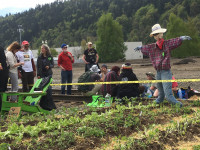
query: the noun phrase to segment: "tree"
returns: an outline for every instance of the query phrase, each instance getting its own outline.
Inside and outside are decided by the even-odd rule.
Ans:
[[[133,16],[133,27],[131,32],[130,32],[128,41],[143,41],[144,43],[144,44],[153,42],[154,40],[154,39],[149,37],[150,30],[153,24],[157,23],[158,17],[159,17],[158,10],[154,5],[151,4],[149,5],[144,6],[146,7],[142,7],[139,9],[137,11]]]
[[[85,49],[87,48],[86,44],[86,40],[84,38],[81,42],[81,53],[83,54]]]
[[[52,57],[57,57],[58,53],[56,50],[57,49],[51,48],[50,49],[50,50]]]
[[[116,18],[116,22],[117,20],[122,26],[122,30],[124,35],[124,39],[125,41],[129,38],[126,36],[130,33],[132,25],[131,24],[131,20],[124,14],[120,15],[122,16]]]
[[[102,62],[112,62],[116,61],[120,59],[124,59],[125,58],[125,54],[124,53],[126,50],[127,49],[124,44],[123,38],[122,27],[117,21],[113,20],[112,14],[110,13],[106,13],[108,14],[103,14],[100,18],[97,23],[97,39],[96,45],[99,56],[99,61]]]
[[[167,32],[166,36],[168,40],[169,39],[181,36],[187,35],[191,37],[193,39],[190,41],[184,41],[182,45],[175,50],[172,51],[172,56],[175,57],[181,58],[191,56],[200,56],[200,50],[199,52],[200,46],[200,40],[198,36],[198,32],[192,20],[190,18],[188,22],[184,22],[181,18],[177,17],[175,14],[171,13],[169,18],[169,22],[167,26]]]

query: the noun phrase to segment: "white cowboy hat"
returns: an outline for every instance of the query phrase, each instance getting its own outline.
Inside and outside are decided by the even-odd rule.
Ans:
[[[90,69],[91,73],[92,72],[98,73],[100,70],[97,65],[93,65]]]
[[[164,28],[161,28],[160,24],[156,24],[152,27],[152,31],[149,36],[152,37],[154,33],[155,34],[160,33],[164,33],[168,30]]]
[[[92,45],[92,42],[88,42],[88,45]]]

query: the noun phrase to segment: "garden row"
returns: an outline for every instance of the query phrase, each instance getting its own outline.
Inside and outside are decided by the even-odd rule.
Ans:
[[[137,101],[134,99],[127,101],[127,105],[116,104],[109,108],[100,108],[86,107],[86,105],[66,109],[64,107],[58,111],[53,111],[48,115],[37,113],[30,115],[24,115],[19,121],[11,122],[7,122],[1,121],[0,134],[0,148],[23,149],[65,149],[69,148],[74,149],[151,149],[166,149],[166,146],[176,147],[179,141],[185,140],[186,141],[196,140],[195,136],[200,137],[200,109],[199,111],[200,102],[198,101],[184,103],[184,107],[180,108],[177,106],[172,106],[165,102],[163,105],[158,105],[150,101]],[[193,148],[197,147],[200,145],[197,145]]]

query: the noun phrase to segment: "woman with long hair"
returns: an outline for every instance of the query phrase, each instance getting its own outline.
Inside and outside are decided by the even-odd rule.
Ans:
[[[24,65],[24,62],[19,62],[18,64],[17,59],[17,58],[15,54],[21,49],[21,47],[19,43],[15,41],[16,42],[11,43],[7,48],[6,57],[7,63],[9,67],[9,75],[11,83],[11,91],[13,92],[17,92],[18,90],[18,74],[17,67],[21,65]],[[17,100],[17,96],[15,95],[16,96],[11,96],[11,101],[15,101]]]
[[[38,55],[37,64],[37,75],[38,79],[41,78],[51,76],[52,78],[53,71],[52,73],[52,69],[54,66],[54,61],[49,48],[46,44],[43,44],[41,47],[41,52],[39,56]]]
[[[42,78],[46,78],[46,79],[50,80],[51,77],[52,79],[53,71],[52,73],[52,69],[54,66],[54,61],[52,56],[51,55],[50,49],[47,44],[43,44],[41,47],[41,52],[39,56],[38,55],[37,64],[37,75],[38,79]],[[47,91],[47,95],[43,96],[41,100],[40,101],[40,106],[44,109],[49,110],[56,109],[56,107],[53,101],[52,96],[52,88],[50,85]]]

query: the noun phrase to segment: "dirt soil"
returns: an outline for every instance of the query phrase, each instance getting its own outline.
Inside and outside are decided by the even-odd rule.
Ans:
[[[171,61],[171,70],[173,74],[173,76],[177,79],[199,79],[200,77],[200,58],[196,57],[189,57],[191,58],[181,59],[176,59],[172,58]],[[146,76],[145,73],[147,72],[151,72],[156,73],[155,69],[153,67],[149,58],[146,58],[144,59],[130,60],[125,62],[105,63],[108,67],[109,70],[110,68],[111,70],[112,66],[117,66],[121,67],[124,63],[128,62],[132,64],[133,70],[139,80],[146,80]],[[83,64],[73,64],[73,83],[77,83],[78,79],[79,76],[84,73],[85,65]],[[55,68],[53,70],[53,83],[55,84],[61,83],[61,74],[60,76],[61,70],[56,65]],[[200,91],[200,87],[198,82],[181,82],[183,83],[178,83],[179,85],[179,87],[185,87],[190,86],[194,89]],[[52,87],[58,89],[61,87],[57,85],[57,86]],[[103,63],[98,64],[101,66]],[[73,88],[76,88],[76,86],[73,86]]]

